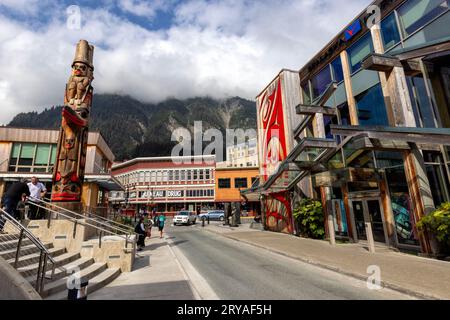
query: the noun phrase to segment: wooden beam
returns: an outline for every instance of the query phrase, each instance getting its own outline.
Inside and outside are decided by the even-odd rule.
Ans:
[[[411,59],[418,58],[436,53],[450,50],[450,41],[446,41],[448,42],[445,42],[416,49],[401,53],[396,55],[397,58],[402,61]]]
[[[368,70],[383,72],[389,72],[395,67],[402,67],[402,65],[399,59],[397,58],[385,55],[379,54],[374,53],[365,59],[362,63],[362,68]]]
[[[301,104],[297,106],[296,107],[296,113],[302,115],[314,115],[318,113],[321,114],[332,116],[336,116],[337,112],[336,108],[326,107],[315,105],[305,105]]]

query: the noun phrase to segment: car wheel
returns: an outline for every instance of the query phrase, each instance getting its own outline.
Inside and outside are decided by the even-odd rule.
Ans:
[[[221,223],[222,222],[224,221],[224,217],[222,215],[220,218]]]

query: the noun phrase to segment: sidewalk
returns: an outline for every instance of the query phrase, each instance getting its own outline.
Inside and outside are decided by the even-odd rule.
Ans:
[[[182,269],[168,244],[166,234],[165,239],[159,239],[159,234],[155,228],[151,239],[146,239],[146,248],[137,254],[132,273],[123,273],[115,280],[105,287],[88,296],[88,300],[191,300],[195,300],[196,298]]]
[[[366,281],[369,276],[366,269],[370,266],[376,266],[380,267],[383,286],[409,294],[428,299],[450,299],[450,263],[415,256],[391,251],[385,249],[371,255],[361,244],[343,244],[332,247],[328,242],[294,237],[289,235],[264,231],[255,231],[245,224],[238,228],[230,228],[215,224],[204,227],[205,231],[213,232],[234,240],[239,241],[315,265],[357,278]]]

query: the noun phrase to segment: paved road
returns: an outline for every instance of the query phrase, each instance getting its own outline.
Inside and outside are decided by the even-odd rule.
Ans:
[[[376,300],[381,299],[411,299],[411,297],[388,289],[383,289],[379,291],[369,290],[365,282],[273,253],[228,239],[220,235],[203,230],[199,225],[190,227],[180,226],[168,226],[167,235],[193,266],[203,277],[219,298],[224,299],[247,299],[268,300],[281,299],[292,300],[317,299],[322,300],[349,299],[353,300],[360,299]]]

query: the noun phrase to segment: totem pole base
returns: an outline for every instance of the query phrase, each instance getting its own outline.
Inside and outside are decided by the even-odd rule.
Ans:
[[[81,202],[52,202],[53,204],[57,206],[79,214],[83,215],[83,207]],[[79,216],[73,215],[69,212],[63,210],[59,210],[65,215],[70,216],[76,218],[80,218]]]

